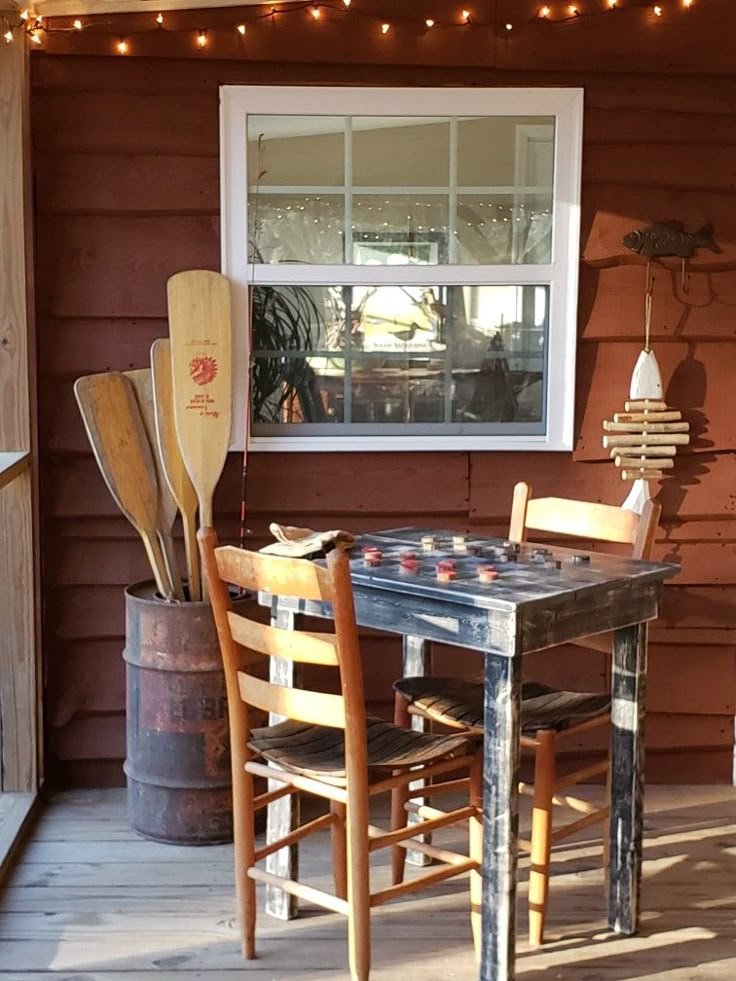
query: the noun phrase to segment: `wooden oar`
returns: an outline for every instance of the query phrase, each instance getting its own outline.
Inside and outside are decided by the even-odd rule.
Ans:
[[[151,361],[153,384],[156,433],[161,465],[166,482],[182,515],[190,600],[198,602],[201,598],[201,576],[196,531],[197,496],[181,455],[175,427],[170,342],[167,338],[155,340],[151,348]]]
[[[183,601],[184,597],[180,571],[173,539],[173,528],[178,512],[177,505],[165,479],[158,450],[153,395],[152,372],[150,367],[123,372],[133,384],[145,431],[150,445],[156,476],[158,495],[158,510],[157,533],[162,548],[173,595],[177,600]]]
[[[119,372],[110,372],[82,377],[75,382],[74,390],[90,443],[100,470],[117,505],[142,538],[159,592],[167,597],[167,580],[165,562],[157,537],[158,495],[154,463],[136,399],[132,383]]]
[[[226,277],[212,271],[194,270],[176,274],[169,279],[167,286],[171,349],[175,424],[182,457],[198,497],[200,525],[205,527],[213,525],[212,504],[214,491],[223,469],[230,441],[231,424],[232,364],[230,285]]]

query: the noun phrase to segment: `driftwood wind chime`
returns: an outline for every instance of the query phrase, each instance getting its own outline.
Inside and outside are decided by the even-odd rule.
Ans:
[[[624,412],[615,413],[612,420],[604,421],[603,447],[608,450],[624,481],[633,481],[631,490],[622,507],[641,513],[651,495],[650,482],[663,479],[673,466],[678,447],[690,443],[689,423],[683,421],[680,411],[667,405],[664,399],[661,373],[650,340],[654,280],[651,266],[653,258],[676,257],[681,258],[683,285],[686,280],[687,262],[702,246],[716,252],[721,251],[713,240],[711,227],[707,225],[697,233],[687,233],[681,222],[666,222],[628,233],[623,239],[623,244],[646,259],[645,324],[644,348],[639,355],[631,378],[629,398],[624,404]]]

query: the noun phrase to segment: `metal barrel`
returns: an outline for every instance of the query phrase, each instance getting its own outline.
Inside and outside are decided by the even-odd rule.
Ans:
[[[123,656],[126,663],[127,714],[127,751],[124,769],[127,778],[129,818],[133,830],[147,838],[171,844],[213,844],[231,841],[233,824],[229,732],[225,681],[211,606],[205,602],[169,603],[157,596],[154,582],[135,583],[126,589],[126,645]],[[242,613],[256,599],[245,597],[233,600],[233,608]]]

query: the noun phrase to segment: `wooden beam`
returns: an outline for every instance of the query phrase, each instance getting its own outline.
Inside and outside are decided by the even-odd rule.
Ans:
[[[29,453],[35,458],[35,417],[32,407],[35,378],[30,366],[36,362],[32,324],[32,278],[28,258],[32,254],[31,229],[29,111],[29,63],[27,45],[19,41],[0,47],[0,451],[17,456],[13,471]],[[22,467],[0,492],[0,622],[3,626],[0,636],[0,790],[35,794],[40,778],[38,721],[40,717],[39,695],[40,660],[37,649],[38,584],[34,529],[38,515],[32,470]]]
[[[33,6],[35,11],[45,17],[56,16],[77,16],[135,12],[151,13],[153,9],[149,0],[38,0]],[[176,10],[219,8],[223,7],[244,6],[263,4],[263,0],[238,0],[237,5],[231,0],[164,0],[155,7],[155,13]],[[291,2],[299,2],[299,0],[279,0],[279,7]]]

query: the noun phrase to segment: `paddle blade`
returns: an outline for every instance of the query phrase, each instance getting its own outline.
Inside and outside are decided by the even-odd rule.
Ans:
[[[184,533],[190,597],[194,602],[201,598],[199,555],[196,539],[196,524],[197,498],[195,490],[184,464],[177,437],[174,416],[170,340],[166,338],[155,340],[151,348],[151,360],[156,436],[161,465],[165,480],[182,515]]]
[[[167,285],[171,345],[174,416],[179,445],[186,469],[196,490],[200,506],[200,520],[203,525],[212,525],[212,497],[223,468],[230,443],[232,383],[232,354],[230,284],[226,277],[212,271],[195,270],[178,273],[170,278]]]
[[[159,590],[165,595],[165,572],[158,562],[157,556],[151,553],[148,542],[155,540],[158,514],[158,491],[153,457],[141,417],[132,383],[119,372],[109,372],[84,377],[77,380],[74,386],[75,395],[97,464],[116,504],[144,540]]]

